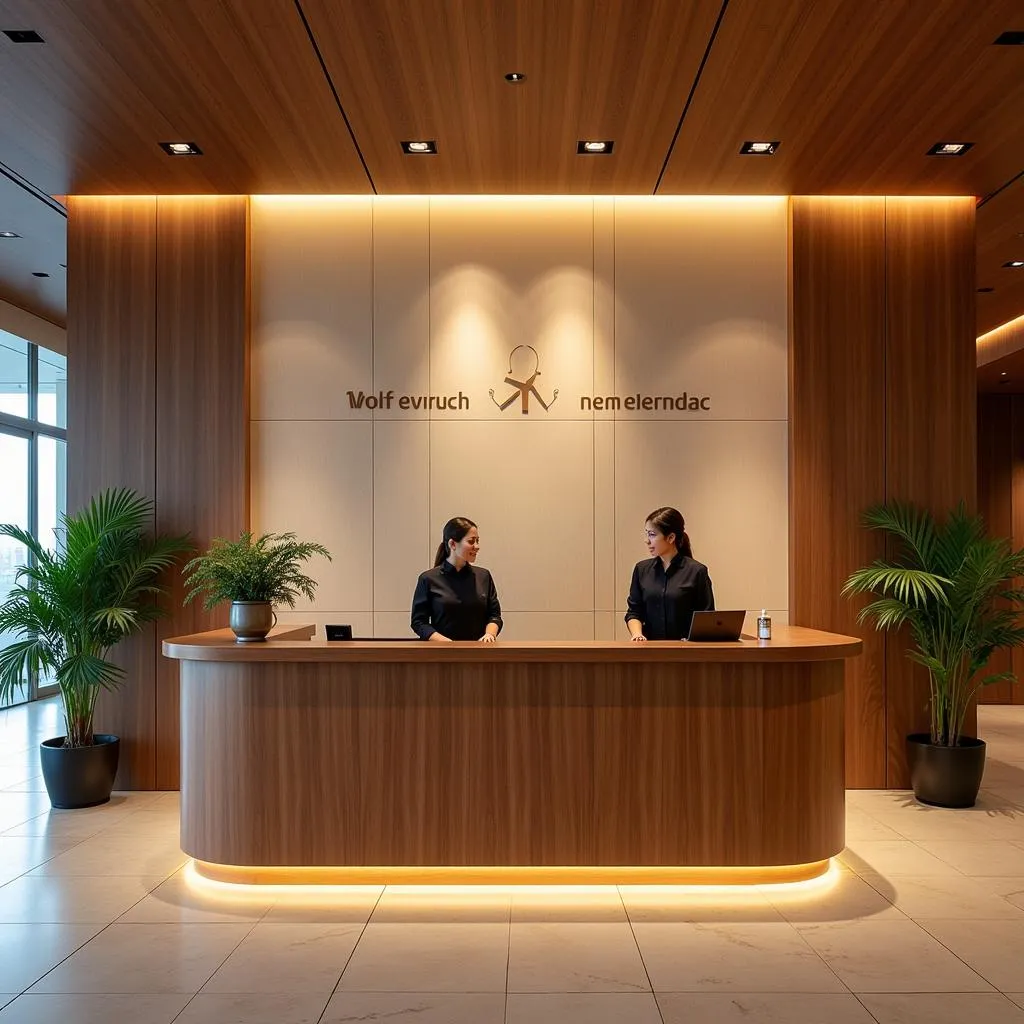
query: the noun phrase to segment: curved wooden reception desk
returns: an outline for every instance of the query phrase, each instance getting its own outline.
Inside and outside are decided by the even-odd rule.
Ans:
[[[164,641],[164,654],[181,662],[181,841],[203,874],[224,880],[251,882],[543,881],[758,882],[813,877],[844,847],[844,659],[860,653],[860,640],[801,628],[777,627],[774,640],[725,644],[581,642],[470,644],[324,642],[288,639],[240,645],[224,630]]]

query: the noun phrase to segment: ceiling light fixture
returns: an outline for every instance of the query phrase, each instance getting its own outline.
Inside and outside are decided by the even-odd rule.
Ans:
[[[1003,377],[1009,376],[1008,375],[1008,371],[1002,371],[1000,375]]]
[[[1024,45],[1024,31],[1016,30],[1011,30],[1002,33],[994,42],[994,45]]]
[[[13,43],[44,43],[43,39],[38,33],[33,30],[3,30],[3,32]]]
[[[929,149],[926,155],[937,156],[960,156],[967,152],[973,145],[973,143],[967,142],[938,142]]]
[[[198,144],[191,142],[162,142],[158,144],[168,155],[175,156],[183,156],[202,155],[202,151]]]
[[[507,82],[512,83],[519,83],[526,80],[526,74],[519,72],[508,72],[504,77]]]
[[[773,141],[746,141],[741,145],[740,155],[773,155],[781,143],[777,140]]]
[[[17,238],[21,237],[19,234],[12,231],[0,231],[0,238]]]
[[[50,277],[50,274],[46,272],[32,272],[32,276],[39,278],[46,278]]]
[[[1024,267],[1024,260],[1011,260],[1002,264],[1003,268],[1010,268],[1015,269]]]
[[[402,141],[401,145],[404,152],[410,155],[437,155],[437,145],[435,140],[413,140],[411,141]]]
[[[579,140],[577,144],[577,154],[582,155],[608,155],[612,153],[614,145],[614,140]]]

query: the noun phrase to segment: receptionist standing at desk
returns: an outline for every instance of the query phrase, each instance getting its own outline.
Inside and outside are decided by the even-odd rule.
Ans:
[[[632,640],[639,643],[648,640],[679,640],[687,637],[693,612],[700,610],[714,610],[714,597],[707,567],[694,560],[683,517],[677,509],[663,506],[651,513],[645,523],[648,550],[654,557],[637,563],[633,571],[625,619]]]
[[[474,565],[479,550],[480,540],[476,524],[464,517],[455,517],[445,524],[434,567],[419,576],[414,594],[411,619],[412,630],[423,640],[446,642],[460,640],[493,643],[502,627],[501,611],[494,582],[488,570]]]

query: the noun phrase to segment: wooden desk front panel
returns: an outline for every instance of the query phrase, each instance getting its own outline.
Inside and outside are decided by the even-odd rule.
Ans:
[[[182,845],[186,852],[204,861],[250,866],[368,866],[759,865],[802,863],[829,858],[844,846],[843,662],[643,664],[393,664],[182,661]]]

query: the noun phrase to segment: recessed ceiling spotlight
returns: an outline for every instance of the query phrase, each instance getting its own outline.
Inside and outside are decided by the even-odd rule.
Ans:
[[[1003,268],[1010,268],[1015,269],[1024,267],[1024,260],[1011,260],[1002,264]]]
[[[504,77],[507,82],[512,83],[518,83],[526,80],[526,74],[519,72],[508,72]]]
[[[977,292],[982,293],[989,293],[994,292],[995,288],[986,286],[987,287],[981,287],[977,288]]]
[[[960,156],[967,152],[973,145],[973,143],[965,142],[938,142],[929,149],[926,155],[947,156]]]
[[[1000,376],[1004,377],[1008,376],[1008,371],[1002,371],[1000,375]]]
[[[32,276],[39,278],[46,278],[50,277],[50,274],[46,272],[32,272]]]
[[[777,140],[773,141],[746,141],[741,145],[740,155],[773,155],[781,143]]]
[[[411,155],[437,155],[437,145],[435,140],[413,140],[411,141],[402,141],[401,145],[404,152]]]
[[[19,234],[12,231],[8,231],[0,231],[0,238],[17,238],[21,237]]]
[[[59,266],[62,270],[67,270],[67,264],[63,263],[60,263]]]
[[[13,43],[44,43],[43,39],[38,33],[33,30],[3,30],[3,32]]]
[[[175,156],[179,156],[202,155],[202,150],[195,142],[162,142],[158,144],[168,155]]]
[[[608,155],[612,153],[614,145],[614,140],[579,140],[577,144],[577,154],[586,155]]]
[[[1004,32],[994,41],[994,45],[1024,45],[1024,31],[1011,31]]]

